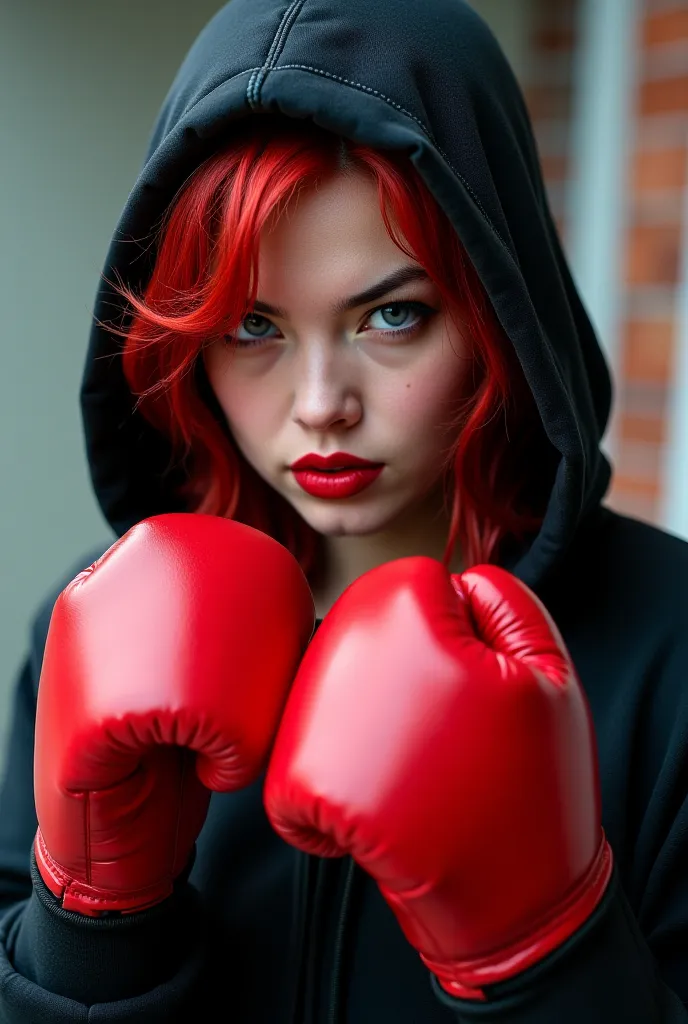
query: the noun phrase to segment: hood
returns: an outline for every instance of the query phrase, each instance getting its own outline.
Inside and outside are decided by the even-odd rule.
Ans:
[[[406,152],[455,228],[514,347],[536,401],[547,436],[560,458],[543,525],[510,567],[529,585],[536,587],[570,545],[583,519],[598,506],[609,484],[610,466],[598,447],[610,413],[611,385],[605,361],[568,269],[549,210],[529,120],[518,84],[492,33],[470,6],[458,0],[234,0],[218,12],[194,42],[170,89],[154,128],[146,159],[118,223],[102,275],[109,281],[120,277],[132,288],[144,289],[155,262],[150,241],[162,215],[189,174],[229,138],[236,121],[265,111],[311,121],[353,141]],[[94,488],[103,513],[118,535],[141,519],[180,508],[166,442],[137,412],[121,368],[121,339],[100,324],[114,321],[124,302],[104,280],[98,293],[81,394],[87,453]]]

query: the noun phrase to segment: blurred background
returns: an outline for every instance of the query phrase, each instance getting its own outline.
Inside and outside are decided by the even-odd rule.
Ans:
[[[28,622],[42,596],[88,551],[113,539],[94,501],[86,471],[78,404],[78,390],[94,295],[113,228],[137,174],[157,110],[190,43],[221,3],[216,0],[59,0],[0,0],[0,749],[5,741],[13,682],[28,641]],[[605,443],[616,468],[608,504],[688,539],[688,0],[474,0],[473,5],[495,30],[522,84],[534,123],[552,206],[579,286],[612,366],[616,387],[613,421]]]

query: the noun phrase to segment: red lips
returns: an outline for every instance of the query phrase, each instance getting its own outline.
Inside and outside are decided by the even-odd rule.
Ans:
[[[369,461],[345,452],[336,452],[328,456],[324,456],[313,453],[308,454],[293,463],[290,468],[296,471],[309,469],[320,470],[330,470],[354,468],[377,468],[383,464]]]
[[[376,481],[384,467],[384,462],[370,462],[345,452],[336,452],[332,455],[317,455],[313,452],[295,462],[290,468],[299,487],[313,498],[321,498],[331,500],[341,500],[359,494]]]

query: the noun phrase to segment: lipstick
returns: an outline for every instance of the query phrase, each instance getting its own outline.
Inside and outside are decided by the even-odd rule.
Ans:
[[[372,462],[344,452],[337,452],[327,456],[311,453],[294,462],[290,467],[299,486],[309,495],[320,498],[339,499],[347,498],[359,493],[373,483],[383,470],[385,464]]]

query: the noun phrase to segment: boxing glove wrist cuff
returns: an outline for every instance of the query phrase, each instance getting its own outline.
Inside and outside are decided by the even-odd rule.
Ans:
[[[440,962],[421,955],[422,960],[437,978],[441,986],[449,995],[463,999],[484,1000],[484,987],[509,979],[537,963],[572,936],[593,913],[603,896],[612,875],[613,863],[611,848],[602,832],[602,839],[596,855],[588,871],[561,903],[542,920],[522,939],[489,955],[464,961]]]
[[[59,900],[63,909],[89,916],[95,917],[114,912],[126,914],[145,910],[161,902],[172,894],[174,881],[172,878],[162,880],[154,886],[128,893],[111,891],[96,888],[81,880],[74,877],[51,856],[39,827],[34,842],[34,851],[37,867],[46,886]]]

